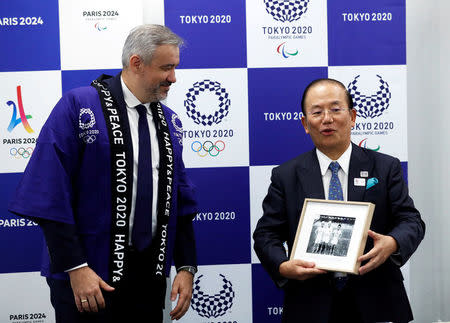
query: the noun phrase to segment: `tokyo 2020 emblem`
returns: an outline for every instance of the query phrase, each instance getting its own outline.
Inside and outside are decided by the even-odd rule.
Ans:
[[[79,136],[83,139],[84,142],[88,144],[92,144],[96,140],[96,136],[99,132],[99,131],[95,129],[91,130],[89,129],[93,128],[96,123],[95,117],[94,114],[90,108],[82,108],[80,109],[79,118],[79,128],[84,131],[82,131]]]
[[[80,108],[79,121],[79,125],[80,129],[84,130],[92,128],[95,124],[96,123],[94,114],[90,108],[82,108],[81,110]]]
[[[292,0],[288,1],[284,0],[264,0],[267,12],[272,16],[274,20],[282,22],[291,22],[299,20],[304,13],[306,12],[308,8],[309,0]]]
[[[205,126],[210,126],[214,124],[218,124],[228,115],[231,102],[227,91],[223,88],[219,82],[208,80],[204,80],[199,82],[194,83],[192,88],[190,88],[186,94],[186,99],[184,103],[187,115],[197,124]],[[196,105],[197,96],[207,91],[214,93],[217,98],[217,109],[210,114],[202,113],[200,108]]]
[[[358,88],[358,80],[361,75],[357,75],[352,82],[348,83],[348,90],[353,99],[354,105],[359,117],[365,118],[374,118],[382,115],[383,112],[388,109],[390,104],[391,96],[389,85],[380,75],[376,75],[379,80],[379,85],[378,89],[375,94],[370,95],[366,95],[361,93]]]
[[[203,276],[204,275],[200,275],[195,282],[193,292],[191,306],[201,317],[210,318],[216,318],[222,316],[232,307],[235,294],[232,284],[223,274],[219,274],[222,280],[222,287],[218,293],[213,295],[209,295],[203,292],[200,286],[200,282]]]
[[[174,126],[175,130],[174,134],[178,139],[180,145],[184,144],[183,143],[183,133],[182,124],[180,119],[177,114],[173,114],[171,118],[172,124]]]

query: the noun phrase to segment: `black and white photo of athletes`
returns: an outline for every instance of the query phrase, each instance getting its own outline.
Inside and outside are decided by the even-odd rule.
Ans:
[[[307,249],[307,253],[327,255],[342,257],[347,256],[348,248],[350,243],[355,221],[355,218],[351,217],[345,217],[325,215],[320,215],[320,217],[314,221],[311,232]]]

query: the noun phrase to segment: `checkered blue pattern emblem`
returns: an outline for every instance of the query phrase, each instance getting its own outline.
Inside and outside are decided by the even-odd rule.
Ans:
[[[192,297],[191,306],[201,317],[210,318],[216,318],[222,316],[232,307],[235,294],[233,289],[232,284],[224,275],[220,274],[223,283],[222,288],[217,294],[211,295],[205,294],[201,289],[200,285],[200,281],[203,276],[204,275],[200,275],[195,282]]]
[[[330,171],[331,169],[332,175],[329,186],[329,192],[328,199],[331,200],[343,200],[343,194],[342,187],[340,181],[338,177],[338,172],[340,168],[340,166],[338,162],[331,162],[329,166]]]
[[[194,83],[192,88],[189,89],[186,95],[186,99],[184,102],[184,107],[185,105],[187,115],[197,124],[206,126],[210,126],[214,124],[218,124],[222,121],[224,117],[228,115],[231,102],[228,94],[226,89],[222,88],[220,83],[215,81],[207,80],[202,81]],[[218,98],[218,109],[211,114],[202,114],[198,109],[195,103],[199,95],[207,90],[214,93]]]
[[[374,118],[380,116],[389,106],[391,98],[391,93],[389,89],[389,84],[385,81],[384,81],[380,75],[377,75],[380,84],[377,92],[373,95],[364,95],[359,91],[357,86],[359,75],[348,85],[348,90],[352,97],[354,102],[355,109],[357,110],[358,116],[365,118]]]
[[[308,7],[309,0],[296,0],[292,1],[280,0],[263,0],[266,6],[266,10],[276,21],[285,22],[291,22],[299,20],[303,14],[307,11]]]

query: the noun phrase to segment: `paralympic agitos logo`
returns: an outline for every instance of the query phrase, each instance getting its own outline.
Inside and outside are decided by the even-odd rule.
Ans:
[[[380,145],[377,145],[377,147],[369,147],[367,144],[367,142],[368,138],[364,138],[364,139],[360,141],[358,145],[360,146],[358,147],[361,147],[369,149],[375,151],[379,151],[381,147]]]
[[[99,22],[97,22],[96,24],[95,22],[94,28],[98,30],[99,31],[103,31],[107,29],[107,28],[108,27],[103,24]]]
[[[286,49],[286,42],[284,42],[277,46],[277,53],[281,55],[282,55],[282,57],[286,59],[287,58],[298,55],[299,51],[297,50],[290,50]]]

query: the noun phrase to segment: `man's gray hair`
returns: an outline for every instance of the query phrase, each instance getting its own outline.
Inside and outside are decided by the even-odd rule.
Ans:
[[[129,61],[132,55],[137,55],[142,58],[145,64],[149,64],[156,49],[161,45],[173,45],[180,47],[183,43],[182,39],[165,26],[152,24],[146,24],[138,26],[131,30],[124,44],[122,55],[122,63],[124,68],[129,67]]]

